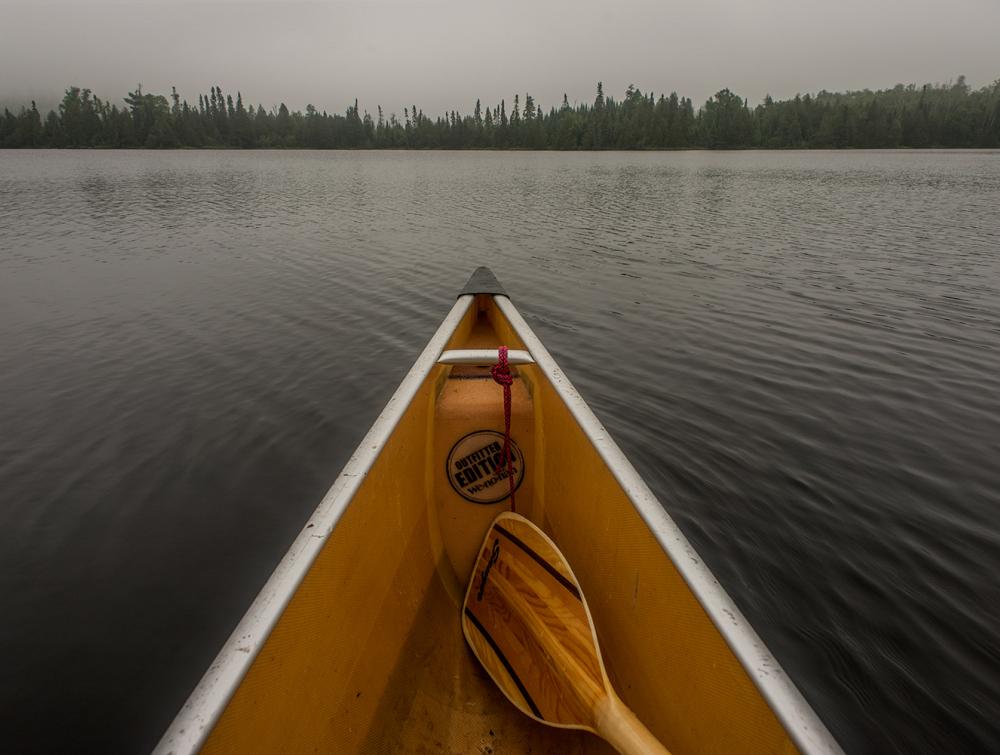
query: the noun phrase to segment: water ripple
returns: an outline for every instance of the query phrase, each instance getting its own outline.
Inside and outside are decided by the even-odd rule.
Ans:
[[[493,153],[164,153],[0,152],[0,555],[0,648],[9,651],[0,685],[8,739],[20,750],[149,750],[425,342],[472,268],[493,266],[532,324],[846,749],[853,752],[999,751],[995,693],[1000,686],[1000,467],[1000,156],[999,152],[567,154]]]

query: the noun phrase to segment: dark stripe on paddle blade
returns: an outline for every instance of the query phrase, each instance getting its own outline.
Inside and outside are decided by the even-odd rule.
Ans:
[[[582,599],[578,587],[569,580],[547,561],[516,536],[496,523],[494,528],[516,545],[532,558],[546,570],[572,594],[579,600]]]
[[[521,681],[508,660],[492,637],[483,626],[467,605],[463,611],[473,624],[488,643],[514,682],[529,707],[537,718],[542,719],[543,717],[524,685]]]

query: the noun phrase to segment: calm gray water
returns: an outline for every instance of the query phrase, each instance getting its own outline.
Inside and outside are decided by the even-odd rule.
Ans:
[[[859,752],[1000,752],[1000,152],[563,154],[433,153],[0,152],[0,740],[8,751],[146,751],[154,744],[439,322],[474,266],[491,264],[525,315],[845,748]]]

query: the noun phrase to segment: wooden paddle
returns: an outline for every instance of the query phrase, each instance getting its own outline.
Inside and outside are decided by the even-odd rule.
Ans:
[[[624,755],[643,753],[670,754],[616,695],[607,677],[587,603],[569,564],[552,540],[526,518],[507,511],[495,519],[486,536],[465,597],[462,618],[464,636],[476,656],[501,690],[520,710],[536,720],[552,726],[588,730],[602,737]]]

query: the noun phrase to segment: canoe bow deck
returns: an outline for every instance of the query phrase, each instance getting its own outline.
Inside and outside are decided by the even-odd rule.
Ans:
[[[495,686],[465,644],[459,616],[464,592],[484,534],[495,516],[509,507],[506,481],[496,469],[497,439],[504,429],[500,390],[475,352],[505,346],[524,352],[514,370],[512,436],[516,444],[517,511],[539,525],[567,556],[590,604],[608,675],[624,701],[672,752],[840,752],[836,743],[542,345],[488,270],[480,267],[158,745],[156,753],[229,752],[513,752],[598,753],[612,750],[587,732],[546,727],[519,713]]]

